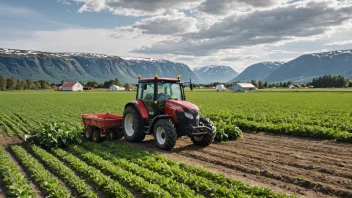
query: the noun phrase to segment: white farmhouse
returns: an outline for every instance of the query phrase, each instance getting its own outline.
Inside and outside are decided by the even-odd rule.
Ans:
[[[78,82],[67,82],[63,84],[61,90],[64,91],[83,91],[83,85]]]
[[[238,83],[234,85],[233,84],[232,90],[236,92],[251,92],[256,90],[256,88],[253,84],[249,83]]]
[[[109,90],[111,91],[115,91],[126,90],[124,89],[126,88],[115,85],[111,85],[113,86],[110,86]]]
[[[217,85],[216,88],[217,91],[221,91],[226,90],[226,87],[223,85]]]

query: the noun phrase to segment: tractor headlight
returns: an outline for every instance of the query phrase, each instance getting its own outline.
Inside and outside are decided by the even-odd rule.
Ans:
[[[190,118],[188,119],[193,119],[194,118],[192,114],[190,113],[185,112],[185,117]]]

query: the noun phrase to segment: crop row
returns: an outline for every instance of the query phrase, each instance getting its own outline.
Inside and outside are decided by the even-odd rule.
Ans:
[[[40,188],[47,194],[47,197],[64,198],[66,198],[71,197],[70,193],[64,186],[60,184],[57,178],[52,175],[33,157],[28,153],[22,147],[18,146],[11,146],[11,148],[14,153],[16,157],[19,161],[29,172],[34,181],[39,184]]]
[[[36,194],[30,186],[28,180],[24,177],[23,176],[19,168],[11,159],[9,155],[2,146],[1,148],[0,146],[0,175],[5,185],[7,190],[6,192],[8,197],[35,197]]]
[[[228,118],[224,118],[229,122],[239,127],[243,130],[258,132],[265,132],[278,133],[282,134],[309,137],[323,138],[340,140],[341,141],[352,142],[352,133],[345,131],[341,131],[336,129],[323,127],[314,125],[306,125],[287,123],[274,124],[269,122],[258,122],[245,120],[241,120],[235,119],[231,120]],[[218,122],[222,120],[222,116],[210,116],[210,118]]]
[[[125,170],[118,166],[116,166],[112,163],[90,152],[85,151],[76,147],[70,149],[77,154],[83,159],[92,164],[98,168],[105,171],[115,179],[119,181],[123,182],[133,188],[133,187],[138,191],[145,197],[160,197],[158,198],[167,197],[171,197],[169,193],[161,188],[161,187],[155,184],[150,183],[146,181],[141,177],[135,175]]]
[[[104,151],[105,147],[100,146],[99,144],[85,143],[87,149],[93,153],[107,160],[112,162],[118,166],[132,173],[141,177],[147,181],[158,185],[169,192],[173,197],[203,197],[200,195],[196,195],[195,192],[188,187],[176,181],[145,168],[129,161],[125,159],[120,158],[116,158]],[[88,152],[79,147],[72,148],[81,153]]]
[[[57,156],[60,159],[71,165],[74,170],[80,173],[86,177],[89,181],[93,182],[104,191],[105,195],[109,197],[119,197],[128,198],[128,197],[132,198],[133,196],[131,192],[116,181],[105,175],[99,170],[89,165],[73,155],[61,149],[57,148],[51,150],[53,154]]]
[[[97,197],[97,196],[88,185],[75,174],[71,169],[66,166],[59,160],[51,154],[37,146],[31,146],[31,149],[35,156],[42,161],[51,169],[68,185],[77,191],[80,197],[94,198]]]
[[[151,154],[147,152],[136,149],[133,149],[122,145],[105,142],[100,146],[98,154],[99,153],[105,152],[105,156],[108,155],[114,158],[113,162],[117,164],[116,161],[120,158],[126,159],[142,167],[147,168],[164,176],[177,181],[178,182],[186,184],[192,189],[199,193],[202,192],[216,197],[233,196],[235,197],[240,196],[246,196],[251,195],[258,196],[283,197],[283,195],[279,195],[271,191],[271,190],[259,187],[252,187],[235,180],[227,179],[222,175],[214,174],[206,171],[200,167],[192,166],[187,167],[181,166],[176,162],[168,163],[174,161],[169,159],[159,160],[164,158],[160,156]],[[83,145],[88,149],[92,147],[90,142]]]

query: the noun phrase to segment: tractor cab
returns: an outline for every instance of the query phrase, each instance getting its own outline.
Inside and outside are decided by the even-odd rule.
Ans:
[[[127,141],[136,142],[142,141],[147,134],[154,135],[158,147],[165,150],[169,150],[173,148],[178,137],[185,136],[190,136],[194,144],[206,146],[213,142],[215,135],[215,128],[212,123],[208,118],[200,116],[198,106],[186,101],[184,88],[187,83],[192,91],[193,87],[192,82],[180,83],[180,75],[175,78],[159,78],[157,74],[153,78],[142,78],[138,76],[139,81],[138,82],[136,100],[129,103],[125,106],[125,110],[123,116],[124,132],[124,136]]]
[[[137,89],[137,95],[136,100],[142,101],[146,107],[150,117],[153,117],[159,114],[163,113],[164,108],[165,104],[165,101],[170,100],[182,101],[186,100],[184,92],[184,83],[180,83],[180,76],[177,76],[177,78],[159,78],[156,74],[154,78],[139,78]],[[191,89],[193,89],[193,85],[189,81]]]

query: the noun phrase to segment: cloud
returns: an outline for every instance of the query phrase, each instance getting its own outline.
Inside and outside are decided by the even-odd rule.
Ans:
[[[177,9],[185,9],[187,10],[197,5],[202,1],[198,0],[74,0],[77,2],[83,3],[79,10],[80,12],[91,11],[98,12],[103,10],[107,10],[115,14],[121,15],[134,16],[138,16],[157,15],[162,14],[168,10]]]
[[[329,43],[324,44],[324,46],[341,46],[345,45],[352,44],[352,40],[346,40],[344,41],[340,41]]]
[[[308,1],[310,2],[301,2],[266,10],[259,10],[239,15],[232,15],[225,18],[221,21],[215,23],[208,28],[202,28],[199,32],[187,34],[180,39],[171,38],[151,46],[138,48],[133,52],[154,54],[165,53],[202,56],[211,54],[222,49],[227,49],[271,43],[288,40],[296,40],[305,39],[312,36],[323,35],[330,30],[339,26],[345,22],[350,21],[352,13],[352,6],[336,7],[331,7],[329,3],[325,1],[321,2]]]
[[[10,40],[0,37],[0,45],[7,48],[24,49],[59,52],[81,52],[98,53],[114,55],[127,56],[134,55],[127,52],[141,45],[147,45],[161,39],[146,35],[141,35],[137,37],[134,37],[129,33],[120,32],[119,30],[96,29],[72,28],[70,29],[65,29],[50,31],[38,31],[28,32],[19,39],[15,40]]]
[[[65,5],[72,5],[70,4],[72,3],[67,0],[58,0],[55,2]]]
[[[226,15],[234,11],[244,11],[249,9],[253,7],[255,8],[262,7],[267,7],[275,5],[279,3],[279,0],[220,0],[205,0],[205,1],[201,3],[197,10],[208,14],[217,15]]]
[[[150,18],[144,19],[138,22],[131,27],[134,28],[140,29],[142,33],[147,34],[153,34],[172,35],[176,35],[191,32],[196,32],[197,30],[196,26],[197,22],[196,18],[191,17],[187,17],[183,12],[177,12],[175,11],[170,14],[152,17]]]

